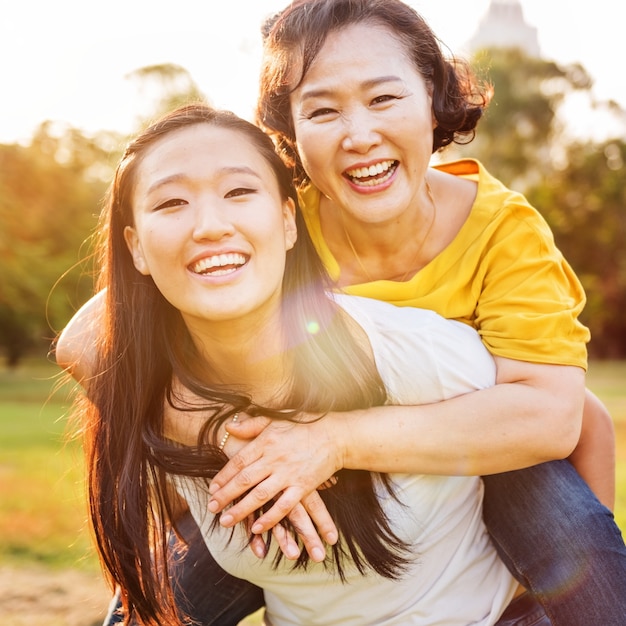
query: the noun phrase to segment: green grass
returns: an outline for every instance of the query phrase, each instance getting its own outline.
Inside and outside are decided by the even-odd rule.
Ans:
[[[0,371],[0,562],[6,565],[39,564],[55,568],[76,567],[96,570],[97,566],[87,528],[81,453],[78,444],[67,442],[65,416],[69,407],[68,388],[52,393],[59,372],[58,368],[50,363],[36,361],[27,363],[15,371]]]
[[[7,565],[42,564],[53,568],[62,567],[98,568],[87,529],[82,478],[82,459],[79,444],[65,441],[69,386],[53,393],[53,389],[58,382],[58,368],[48,362],[30,361],[16,371],[0,370],[0,562]],[[622,531],[626,530],[626,362],[596,362],[589,368],[588,385],[607,405],[614,419],[617,435],[617,492],[616,519]]]
[[[606,405],[613,419],[616,435],[616,494],[615,519],[623,534],[626,538],[626,361],[612,362],[592,362],[589,368],[587,379],[587,385]]]

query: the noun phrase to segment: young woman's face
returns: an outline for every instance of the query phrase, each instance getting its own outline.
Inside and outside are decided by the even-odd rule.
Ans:
[[[409,58],[404,47],[391,31],[381,25],[361,23],[349,26],[330,34],[298,88],[291,94],[290,101],[297,146],[304,167],[313,184],[352,217],[365,223],[377,224],[392,220],[415,202],[432,154],[434,122],[431,97],[426,83]]]
[[[138,164],[133,200],[134,227],[126,227],[125,236],[137,270],[151,276],[166,299],[181,312],[190,327],[201,323],[230,321],[263,311],[274,311],[279,300],[287,250],[292,247],[296,239],[293,201],[282,200],[275,176],[270,166],[242,133],[205,124],[199,124],[169,134],[154,144]]]

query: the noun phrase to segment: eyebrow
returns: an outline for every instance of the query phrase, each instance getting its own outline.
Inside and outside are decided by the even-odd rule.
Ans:
[[[367,89],[377,86],[384,83],[395,82],[403,82],[400,77],[393,75],[388,75],[366,80],[360,83],[360,87]],[[304,100],[327,96],[332,94],[334,90],[323,88],[318,89],[313,89],[302,92],[301,100]]]
[[[223,176],[233,174],[244,174],[251,175],[262,181],[264,179],[254,170],[247,166],[224,166],[217,171],[217,176]],[[190,178],[187,174],[181,173],[178,173],[162,178],[156,181],[148,188],[147,193],[150,193],[161,187],[171,183],[175,183],[187,180]]]

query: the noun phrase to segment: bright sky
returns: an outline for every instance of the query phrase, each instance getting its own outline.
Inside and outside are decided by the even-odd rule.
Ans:
[[[87,0],[4,0],[0,5],[0,83],[3,87],[0,102],[0,143],[27,140],[36,126],[45,119],[65,121],[87,132],[102,130],[130,131],[141,104],[135,85],[124,76],[139,67],[170,62],[185,67],[211,102],[249,118],[256,95],[260,48],[259,26],[264,17],[284,7],[288,0],[179,0],[165,4],[156,0],[110,0],[95,3]],[[537,28],[543,57],[564,63],[580,62],[595,79],[595,95],[601,100],[614,99],[626,109],[626,80],[619,67],[624,46],[624,30],[614,0],[521,0],[526,21]],[[408,0],[426,19],[439,37],[456,53],[462,52],[462,45],[473,34],[488,7],[490,0]]]

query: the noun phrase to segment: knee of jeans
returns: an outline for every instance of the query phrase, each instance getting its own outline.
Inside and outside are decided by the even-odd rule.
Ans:
[[[528,562],[562,560],[565,554],[569,554],[588,557],[591,561],[609,550],[623,558],[624,543],[611,511],[601,504],[573,467],[568,461],[553,461],[529,468],[483,478],[485,485],[484,518],[488,529],[499,552],[506,554],[518,565]]]
[[[538,539],[543,535],[555,537],[567,537],[569,533],[586,533],[591,541],[599,526],[607,532],[613,533],[616,526],[609,510],[602,505],[568,461],[553,461],[529,468],[483,478],[485,486],[484,517],[490,531],[503,532],[508,534],[522,531],[526,537],[532,530]]]

